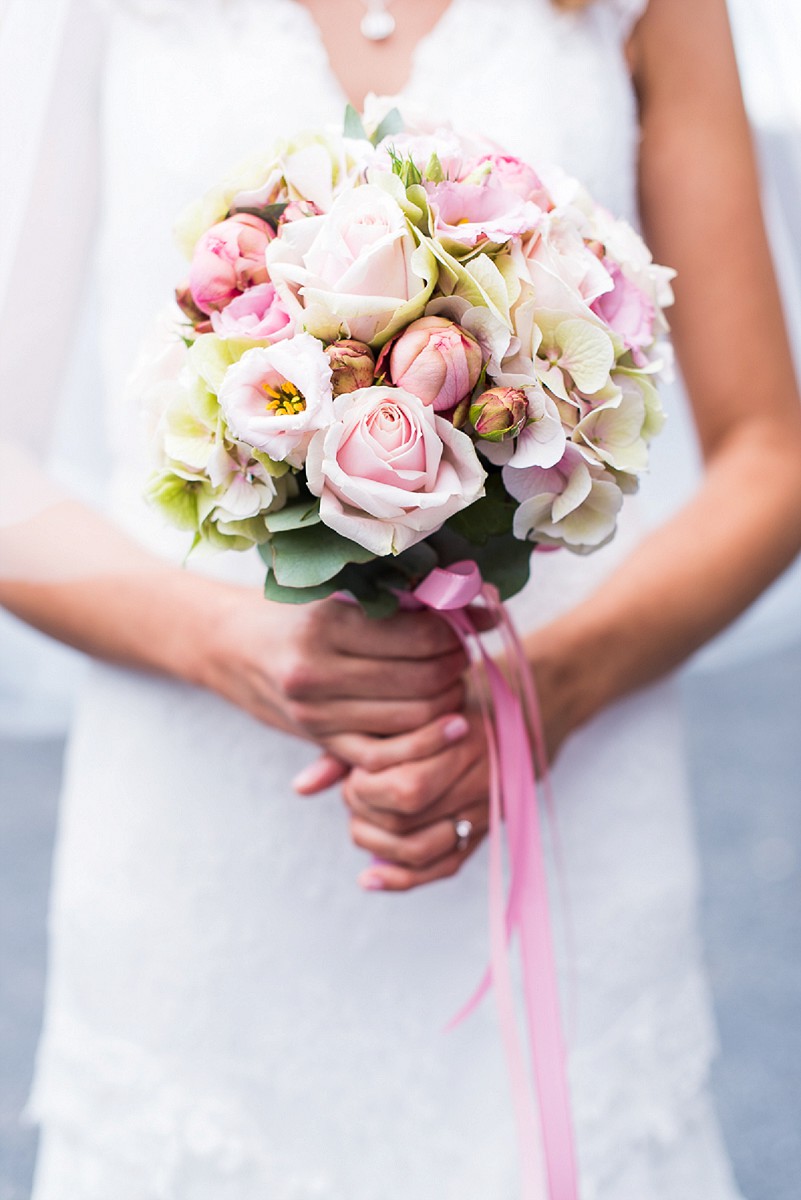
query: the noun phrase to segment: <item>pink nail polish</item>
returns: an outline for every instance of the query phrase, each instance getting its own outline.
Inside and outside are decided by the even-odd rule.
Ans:
[[[469,724],[464,716],[458,715],[450,718],[443,724],[443,733],[447,740],[451,741],[455,741],[459,740],[465,736],[469,730]]]
[[[358,881],[361,887],[366,890],[384,890],[384,883],[381,877],[370,873],[365,873],[359,877]]]

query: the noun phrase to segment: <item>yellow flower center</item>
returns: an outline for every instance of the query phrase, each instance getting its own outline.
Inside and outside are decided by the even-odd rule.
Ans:
[[[266,410],[277,415],[295,415],[305,410],[306,406],[305,400],[294,384],[286,379],[279,387],[275,388],[265,383],[262,386],[269,399],[266,405]]]

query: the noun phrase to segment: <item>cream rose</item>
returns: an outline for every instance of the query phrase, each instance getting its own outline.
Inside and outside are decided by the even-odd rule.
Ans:
[[[446,519],[483,495],[485,475],[469,437],[459,431],[416,396],[400,389],[377,385],[338,397],[334,402],[334,421],[328,428],[315,434],[309,446],[306,464],[308,486],[320,499],[321,520],[337,532],[381,556],[399,553],[439,528]]]
[[[299,325],[326,341],[338,338],[344,330],[349,338],[370,344],[392,325],[405,324],[421,315],[432,286],[435,269],[430,253],[423,247],[418,247],[403,211],[386,190],[373,185],[365,185],[340,195],[327,214],[284,225],[269,252],[270,276],[288,304],[296,309]]]

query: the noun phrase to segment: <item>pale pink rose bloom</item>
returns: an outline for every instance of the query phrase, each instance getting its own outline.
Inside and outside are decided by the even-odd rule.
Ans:
[[[265,248],[275,235],[268,223],[250,214],[236,214],[206,230],[196,244],[191,263],[189,285],[193,300],[199,309],[206,314],[224,307],[236,296],[248,288],[269,281],[264,256]]]
[[[328,214],[294,221],[282,227],[281,236],[272,243],[268,256],[270,275],[290,305],[297,309],[299,323],[328,340],[329,328],[337,331],[346,326],[350,338],[369,344],[391,321],[400,307],[424,292],[424,280],[414,271],[412,263],[417,246],[401,208],[382,188],[366,184],[339,195]]]
[[[393,343],[389,357],[389,372],[393,384],[418,396],[425,404],[431,404],[436,412],[451,411],[471,393],[478,380],[482,365],[482,352],[474,338],[455,323],[443,317],[429,316],[413,321]]]
[[[293,327],[290,316],[272,284],[266,283],[254,286],[236,297],[222,310],[211,314],[211,326],[218,337],[277,341],[292,335]]]
[[[249,349],[226,373],[218,396],[224,417],[233,435],[246,444],[262,451],[275,461],[286,461],[297,467],[302,466],[307,445],[313,433],[328,424],[332,417],[331,367],[321,344],[309,334],[302,333],[268,347]]]
[[[309,489],[320,498],[321,521],[344,536],[379,555],[397,554],[439,528],[446,519],[483,496],[485,475],[470,439],[417,397],[401,389],[375,386],[341,396],[334,401],[334,422],[314,435],[308,450],[306,467]]]
[[[602,468],[587,463],[579,450],[569,445],[559,463],[549,468],[535,467],[519,470],[507,466],[503,471],[503,480],[508,492],[521,503],[514,517],[513,530],[516,537],[549,545],[562,545],[577,550],[596,548],[612,538],[623,499],[620,487],[611,475]]]
[[[487,241],[502,244],[514,237],[530,232],[535,228],[541,216],[541,210],[536,204],[522,199],[518,194],[494,183],[489,176],[487,181],[480,184],[449,182],[425,185],[434,219],[436,237],[441,240],[446,239],[468,248]]]
[[[642,289],[626,277],[618,265],[606,258],[603,264],[613,280],[613,289],[599,296],[590,307],[599,316],[620,336],[629,349],[642,348],[650,345],[654,338],[655,307],[651,300]]]
[[[464,178],[468,178],[490,167],[492,179],[506,190],[513,192],[523,199],[533,201],[542,211],[548,211],[552,206],[552,200],[542,181],[532,167],[521,159],[509,155],[493,153],[484,155],[470,163],[464,171]]]

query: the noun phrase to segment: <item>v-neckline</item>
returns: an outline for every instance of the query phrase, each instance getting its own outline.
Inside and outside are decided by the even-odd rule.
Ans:
[[[315,40],[330,84],[338,92],[343,104],[348,104],[360,111],[363,105],[357,104],[335,69],[321,28],[313,12],[300,0],[289,0],[290,4],[304,15]],[[416,79],[421,55],[442,33],[443,28],[449,23],[462,0],[451,0],[434,24],[416,43],[410,56],[401,89],[392,94],[400,97],[405,96]]]

